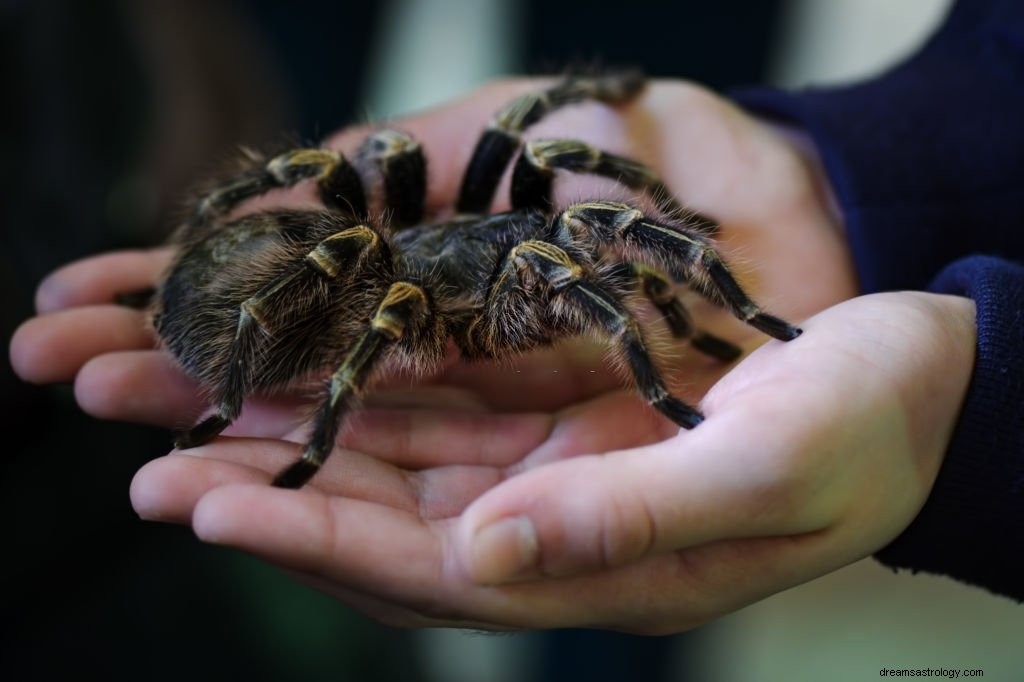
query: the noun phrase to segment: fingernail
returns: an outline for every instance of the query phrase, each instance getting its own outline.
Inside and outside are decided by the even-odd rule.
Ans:
[[[474,580],[481,584],[500,584],[514,579],[527,577],[533,574],[539,555],[539,545],[535,529],[529,518],[522,516],[505,518],[484,526],[474,534],[471,544],[471,574]]]

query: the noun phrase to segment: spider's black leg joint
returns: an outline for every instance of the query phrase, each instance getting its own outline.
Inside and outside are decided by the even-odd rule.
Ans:
[[[582,141],[565,139],[545,140],[527,141],[515,165],[512,178],[511,195],[513,208],[548,208],[552,203],[552,189],[554,170],[558,169],[601,176],[614,180],[630,188],[647,193],[665,215],[685,221],[687,227],[710,235],[718,230],[717,224],[710,219],[684,207],[655,173],[645,165],[631,159],[600,150]]]
[[[742,289],[708,239],[698,232],[687,231],[678,226],[650,219],[640,211],[627,205],[610,202],[592,202],[572,206],[563,211],[558,220],[569,232],[591,228],[603,239],[618,239],[626,245],[662,262],[673,276],[691,282],[706,294],[727,306],[736,317],[774,338],[789,341],[800,335],[801,330],[779,318],[762,311]]]
[[[583,173],[598,173],[598,168],[607,165],[609,155],[585,143],[574,140],[534,140],[526,143],[515,165],[512,178],[511,197],[513,208],[548,208],[552,203],[552,183],[555,169],[560,169]],[[632,187],[636,185],[614,172],[611,176]],[[639,164],[627,162],[640,168]]]
[[[372,329],[365,333],[345,359],[341,368],[332,375],[328,389],[328,397],[321,405],[316,415],[313,432],[301,459],[281,471],[274,479],[273,485],[286,488],[298,488],[305,484],[319,469],[333,448],[340,424],[341,417],[356,397],[356,392],[367,376],[375,361],[385,347],[386,337],[377,330]]]
[[[262,300],[258,297],[253,297],[240,304],[235,337],[229,353],[226,372],[218,391],[217,411],[198,424],[186,431],[177,432],[174,437],[175,448],[186,449],[201,445],[211,440],[218,435],[237,418],[240,413],[245,396],[250,392],[250,373],[252,368],[245,364],[256,355],[255,349],[259,339],[258,329],[265,323],[261,308]]]
[[[742,353],[742,349],[728,341],[697,328],[686,308],[676,295],[673,284],[667,276],[655,269],[640,263],[620,263],[618,270],[626,266],[630,275],[638,282],[644,294],[662,314],[674,337],[681,339],[688,339],[693,347],[704,354],[724,362],[730,362],[738,358]]]
[[[502,174],[519,144],[519,134],[496,128],[488,128],[478,142],[464,175],[456,207],[458,212],[474,214],[487,212]]]
[[[703,255],[702,262],[708,276],[716,291],[741,319],[768,335],[784,341],[792,340],[801,334],[802,330],[773,315],[761,311],[748,297],[717,254],[710,250]]]
[[[222,432],[232,422],[216,412],[187,431],[182,431],[175,433],[173,442],[176,449],[187,449],[199,446],[211,440]]]
[[[266,162],[254,155],[248,161],[254,165],[234,178],[204,194],[194,207],[186,228],[186,233],[201,230],[229,214],[231,210],[247,199],[261,195],[275,188],[290,187],[307,178],[316,178],[320,197],[325,205],[361,217],[367,212],[365,195],[359,175],[341,154],[332,150],[313,148],[303,148],[285,152]]]
[[[638,72],[631,71],[589,77],[572,76],[544,91],[528,93],[515,99],[499,111],[477,144],[465,173],[456,207],[460,213],[485,213],[489,207],[504,170],[514,155],[524,131],[552,111],[570,104],[591,100],[614,104],[626,101],[637,95],[644,85],[644,77]]]
[[[331,280],[346,273],[350,276],[359,268],[364,259],[374,254],[386,253],[387,248],[386,244],[375,231],[365,225],[358,225],[335,233],[327,237],[305,256],[304,263],[321,278]]]
[[[384,129],[370,135],[359,148],[355,161],[357,168],[368,181],[368,186],[380,185],[383,189],[383,201],[392,218],[392,225],[399,228],[415,225],[422,217],[426,196],[426,164],[420,144],[412,137],[402,132],[390,129]]]
[[[321,464],[313,461],[302,458],[298,460],[277,474],[272,483],[275,487],[290,489],[297,489],[303,486],[319,471]]]
[[[245,398],[251,391],[252,363],[258,355],[257,351],[260,341],[260,329],[267,330],[269,326],[265,304],[274,292],[294,284],[295,280],[303,274],[302,269],[295,268],[287,275],[273,282],[256,295],[240,303],[235,336],[230,349],[225,373],[218,389],[217,411],[189,430],[176,433],[174,439],[175,447],[185,449],[204,444],[218,435],[239,416]]]
[[[704,419],[700,412],[670,394],[652,360],[644,342],[637,322],[611,295],[591,282],[581,281],[568,288],[562,296],[586,316],[600,325],[611,337],[623,354],[634,376],[639,392],[652,406],[680,426],[688,429],[696,426]]]
[[[237,177],[205,194],[196,204],[193,209],[187,225],[189,231],[201,230],[215,220],[225,216],[235,207],[247,199],[261,195],[280,184],[265,167],[257,167],[248,170]]]
[[[679,426],[690,429],[701,423],[705,419],[701,413],[669,393],[663,383],[659,374],[653,364],[637,328],[633,325],[631,329],[623,332],[619,340],[628,364],[634,375],[640,392],[650,404]]]
[[[731,362],[739,358],[742,354],[742,349],[734,344],[726,340],[706,332],[697,330],[690,340],[691,345],[696,349],[705,355],[727,363]]]
[[[326,398],[322,403],[315,418],[313,432],[300,460],[280,472],[274,480],[275,487],[300,488],[317,472],[334,447],[341,420],[358,396],[360,390],[386,348],[423,327],[431,313],[426,292],[419,286],[401,281],[392,284],[373,316],[368,329],[347,355],[341,365],[331,377]]]
[[[670,394],[652,360],[644,342],[638,323],[623,305],[610,293],[586,278],[582,266],[572,261],[567,252],[554,244],[537,241],[526,241],[514,248],[509,257],[526,266],[518,270],[522,279],[527,271],[546,283],[551,293],[552,312],[567,325],[581,332],[594,323],[605,332],[623,355],[632,372],[639,392],[654,407],[683,428],[693,428],[704,419],[699,412]]]
[[[318,193],[325,206],[346,212],[350,212],[354,216],[362,218],[368,215],[367,203],[360,176],[349,163],[345,162],[334,166],[327,175],[318,182]]]
[[[325,206],[361,217],[367,216],[367,203],[360,176],[352,165],[337,151],[319,148],[308,148],[289,151],[274,158],[267,165],[267,171],[281,187],[289,187],[306,178],[315,178],[317,182],[318,194]]]

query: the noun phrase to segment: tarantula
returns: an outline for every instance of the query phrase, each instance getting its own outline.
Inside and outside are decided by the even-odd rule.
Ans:
[[[664,317],[672,333],[712,357],[728,362],[740,353],[735,345],[697,329],[675,293],[675,281],[686,282],[754,327],[775,338],[790,341],[801,330],[761,310],[741,288],[713,246],[714,222],[682,208],[650,168],[575,140],[533,140],[521,145],[521,134],[549,112],[590,99],[612,105],[630,100],[643,88],[643,77],[631,73],[569,77],[549,89],[521,96],[500,110],[479,140],[464,175],[454,218],[423,223],[427,163],[416,140],[399,131],[387,129],[369,135],[351,162],[336,151],[320,148],[293,149],[267,160],[251,155],[246,169],[199,196],[175,238],[178,253],[158,289],[152,317],[161,340],[187,372],[209,389],[216,411],[176,438],[178,448],[194,447],[213,438],[239,415],[244,398],[255,390],[272,390],[326,369],[332,369],[303,456],[273,479],[276,486],[301,487],[316,473],[333,447],[340,423],[371,375],[398,362],[425,369],[441,362],[451,338],[466,358],[500,358],[569,336],[598,332],[614,346],[646,401],[678,425],[691,429],[704,419],[698,411],[669,393],[650,355],[639,324],[622,300],[633,291],[642,292]],[[609,201],[586,201],[558,210],[552,206],[552,182],[556,169],[605,176],[651,197],[659,216],[648,215],[632,205]],[[324,210],[276,210],[230,219],[231,211],[246,199],[309,179],[315,181]],[[511,211],[487,214],[500,178],[522,145],[511,179]],[[388,220],[371,220],[369,206],[374,196],[384,203]]]

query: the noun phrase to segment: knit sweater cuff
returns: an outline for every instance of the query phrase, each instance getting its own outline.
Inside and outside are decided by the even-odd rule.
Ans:
[[[929,288],[934,292],[970,296],[977,305],[978,347],[975,367],[962,412],[932,492],[916,519],[899,537],[875,556],[889,567],[943,574],[1024,601],[1024,454],[1024,266],[990,257],[974,256],[957,261],[942,271]]]

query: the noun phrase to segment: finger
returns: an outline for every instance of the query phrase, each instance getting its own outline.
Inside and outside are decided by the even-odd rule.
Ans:
[[[470,391],[492,409],[509,411],[524,410],[558,410],[589,399],[608,391],[627,387],[631,382],[609,356],[607,343],[577,338],[560,343],[555,347],[496,362],[457,362],[431,380],[431,384],[457,387]],[[699,354],[676,341],[660,338],[656,327],[646,333],[652,346],[659,348],[657,359],[674,394],[689,402],[696,402],[731,365]],[[751,349],[765,340],[756,335],[746,343]],[[728,338],[740,341],[742,335],[734,334]]]
[[[644,426],[663,419],[627,394],[594,405],[588,419],[586,411],[566,413],[552,428],[549,421],[521,415],[481,416],[422,412],[370,412],[354,419],[352,436],[343,439],[350,449],[356,444],[372,446],[369,454],[343,448],[337,448],[311,483],[316,489],[332,494],[378,502],[417,512],[427,519],[449,518],[461,514],[470,503],[516,471],[591,450],[595,441],[615,445],[627,438],[631,443],[659,437],[657,427]],[[162,477],[180,478],[185,467],[203,468],[209,459],[219,468],[225,461],[263,472],[265,480],[301,456],[301,443],[248,438],[221,438],[211,443],[153,463],[138,474],[138,482],[156,480],[155,489],[174,488],[159,481]],[[191,477],[201,492],[207,476]],[[613,418],[626,416],[625,425],[616,426]],[[635,419],[628,409],[629,404],[637,405]],[[409,472],[393,465],[407,468],[413,464],[419,471]],[[171,510],[162,515],[171,516],[187,513]],[[665,429],[678,430],[666,422]],[[509,438],[502,437],[503,431],[510,431]],[[186,509],[195,501],[185,500]]]
[[[905,394],[893,380],[910,362],[883,342],[864,341],[862,329],[878,320],[888,299],[873,298],[844,304],[806,322],[807,335],[790,343],[768,342],[719,383],[704,406],[708,418],[699,427],[655,446],[563,461],[523,473],[489,492],[469,508],[460,522],[457,550],[469,573],[485,584],[550,575],[560,576],[621,565],[642,557],[725,539],[809,533],[857,518],[863,535],[878,548],[910,522],[922,498],[921,474],[899,453],[914,449],[906,404],[928,403],[919,379],[909,384],[918,394]],[[913,362],[935,362],[937,343],[915,346]],[[913,320],[913,311],[900,308],[899,320]],[[870,490],[875,503],[866,505],[864,492]],[[931,328],[925,339],[940,334]]]
[[[259,483],[268,488],[274,474],[301,456],[301,445],[270,439],[236,438],[222,437],[203,446],[173,453],[147,464],[136,475],[132,485],[132,499],[137,511],[146,518],[188,520],[198,499],[212,489],[230,483]],[[404,509],[412,509],[416,506],[412,488],[397,470],[360,453],[339,451],[329,460],[308,490],[315,495],[327,491],[333,494],[372,499]]]
[[[198,385],[184,374],[164,352],[150,351],[109,352],[92,358],[79,371],[75,381],[75,398],[85,412],[99,418],[127,421],[171,428],[179,428],[189,425],[197,416],[203,404]]]
[[[15,371],[26,381],[39,384],[71,381],[88,360],[101,355],[118,351],[153,348],[154,340],[143,314],[135,310],[114,306],[88,306],[64,310],[28,320],[17,329],[11,341],[10,358]]]
[[[600,395],[588,401],[572,405],[557,413],[548,438],[525,458],[522,464],[509,473],[514,473],[583,454],[642,446],[667,439],[679,432],[679,427],[653,409],[631,391],[617,391]]]
[[[610,389],[622,387],[625,381],[606,361],[607,346],[587,341],[575,341],[562,344],[557,348],[528,354],[510,361],[457,364],[435,379],[435,383],[461,387],[473,391],[494,410],[555,410],[597,395]]]
[[[258,467],[230,461],[173,453],[164,457],[148,462],[134,475],[130,488],[130,497],[133,508],[140,517],[146,520],[182,524],[190,523],[196,503],[206,492],[221,486],[234,483],[245,483],[268,484],[271,479],[270,473]]]
[[[147,518],[186,521],[199,497],[216,487],[231,482],[269,482],[274,475],[301,456],[301,445],[276,440],[224,437],[200,447],[174,453],[149,463],[138,472],[132,486],[132,498],[138,512]],[[456,515],[481,494],[502,480],[502,472],[494,467],[456,465],[439,467],[420,474],[411,475],[376,458],[358,452],[337,449],[307,488],[312,492],[370,501],[433,519],[446,518]]]
[[[488,411],[488,406],[474,391],[455,386],[432,385],[426,384],[382,389],[377,385],[365,396],[363,404],[368,408],[415,409],[456,409],[466,412],[482,413]]]
[[[554,421],[553,416],[542,413],[503,414],[441,410],[389,410],[374,409],[353,415],[340,441],[344,447],[370,454],[407,469],[420,469],[445,465],[470,464],[499,467],[511,466],[542,444],[550,435]]]
[[[577,457],[527,471],[486,494],[467,510],[460,522],[457,550],[469,574],[486,585],[547,576],[564,576],[622,566],[644,557],[724,539],[805,533],[825,528],[833,519],[841,499],[809,493],[824,482],[810,475],[800,478],[810,468],[795,466],[792,451],[802,452],[801,434],[774,426],[785,421],[777,408],[761,406],[761,413],[750,409],[711,415],[698,428],[652,446],[594,456]]]
[[[501,468],[506,476],[554,461],[602,449],[634,447],[663,440],[675,434],[680,429],[628,391],[616,391],[569,407],[553,415],[542,412],[488,413],[445,410],[387,410],[373,409],[353,415],[339,442],[345,447],[364,452],[403,468],[416,470],[455,465],[475,465]]]
[[[204,541],[237,548],[291,569],[317,576],[355,591],[374,595],[376,599],[399,604],[427,618],[445,620],[464,620],[464,614],[459,609],[459,600],[449,598],[454,590],[442,580],[438,536],[424,523],[408,512],[366,501],[324,496],[252,485],[230,485],[214,489],[200,499],[195,508],[192,523],[197,536]]]
[[[814,534],[796,538],[759,538],[725,542],[652,557],[613,570],[558,580],[547,580],[493,588],[474,585],[446,552],[450,523],[428,524],[408,512],[370,502],[241,484],[218,487],[199,499],[192,517],[194,532],[204,541],[237,548],[307,576],[327,590],[369,596],[354,603],[373,612],[385,603],[400,625],[420,622],[473,623],[488,629],[585,626],[610,627],[661,635],[693,627],[725,612],[834,568],[827,538]]]
[[[371,617],[378,622],[394,627],[409,628],[449,628],[470,629],[479,631],[488,630],[509,630],[494,624],[461,619],[451,619],[443,620],[423,615],[396,602],[384,600],[373,595],[347,588],[319,576],[278,566],[295,579],[338,599],[347,605]]]
[[[62,267],[43,280],[36,293],[36,309],[41,314],[78,306],[113,302],[117,294],[130,293],[154,286],[172,257],[172,249],[162,249],[114,252],[84,259]]]
[[[301,455],[301,446],[271,439],[234,438],[222,437],[206,445],[184,451],[177,451],[148,463],[139,470],[133,479],[130,493],[133,506],[141,517],[151,520],[188,524],[200,498],[212,490],[228,484],[253,483],[267,488],[274,475]],[[451,469],[447,475],[435,476],[429,485],[414,485],[398,470],[358,452],[338,451],[306,490],[312,494],[325,494],[365,500],[411,513],[438,514],[438,509],[425,499],[438,500],[439,504],[449,508],[465,489],[474,497],[501,478],[492,471],[481,477],[482,469]],[[460,509],[471,499],[467,497]]]
[[[104,354],[86,362],[75,379],[75,399],[85,412],[99,418],[145,424],[180,430],[194,425],[201,415],[207,401],[199,384],[184,374],[174,361],[163,351],[131,351]],[[271,438],[283,438],[308,418],[308,401],[297,395],[283,394],[270,397],[257,396],[247,399],[239,417],[224,431],[224,435]]]

